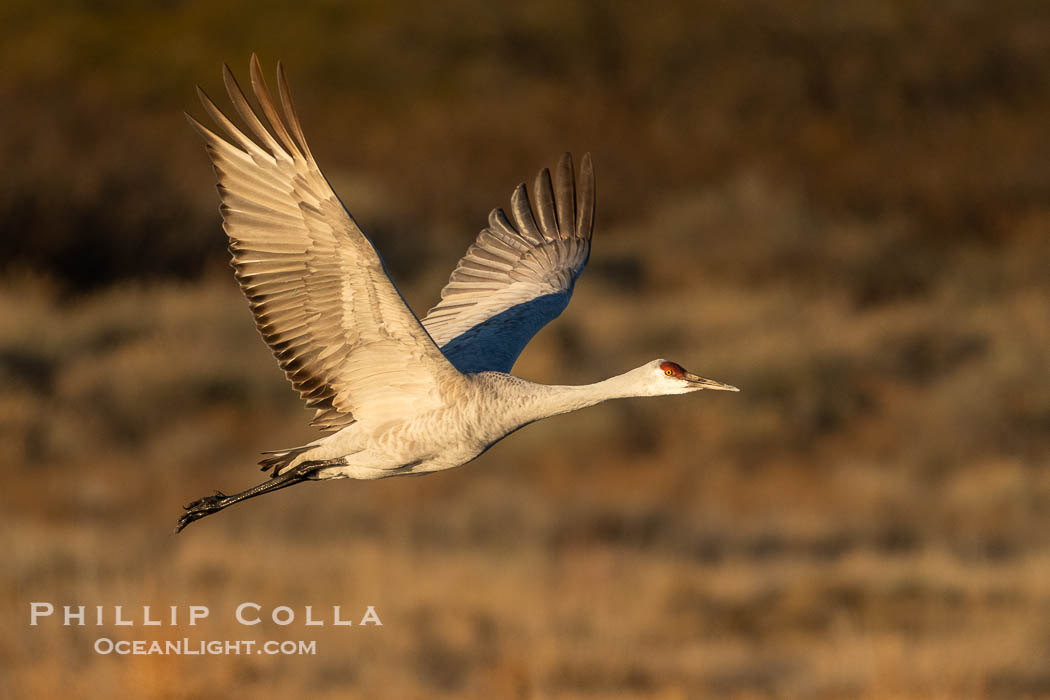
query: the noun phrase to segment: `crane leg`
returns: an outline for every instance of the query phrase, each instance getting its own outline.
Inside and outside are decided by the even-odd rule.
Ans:
[[[186,512],[181,515],[173,531],[177,534],[190,523],[217,512],[235,503],[278,490],[307,480],[319,470],[329,466],[337,466],[344,463],[343,459],[317,460],[303,462],[292,469],[244,491],[228,496],[217,490],[215,495],[203,497],[184,506]]]

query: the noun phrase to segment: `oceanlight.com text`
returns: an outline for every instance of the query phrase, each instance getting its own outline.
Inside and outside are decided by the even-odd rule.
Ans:
[[[96,640],[93,646],[95,653],[102,655],[179,655],[183,656],[214,655],[317,655],[316,640],[269,640],[260,642],[256,640],[191,640],[187,638],[175,640],[115,640],[102,636]]]

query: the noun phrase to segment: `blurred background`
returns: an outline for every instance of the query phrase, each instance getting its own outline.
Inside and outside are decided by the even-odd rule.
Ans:
[[[0,229],[0,448],[5,565],[0,570],[0,693],[7,697],[330,697],[990,698],[1050,696],[1050,137],[1050,6],[1040,0],[636,3],[342,2],[11,2],[0,7]],[[569,309],[529,345],[514,372],[535,381],[584,384],[664,356],[743,391],[616,402],[527,427],[464,468],[421,478],[301,485],[169,534],[183,504],[215,489],[235,492],[258,482],[257,453],[314,439],[305,412],[259,337],[228,267],[210,163],[180,112],[203,116],[193,93],[198,83],[224,106],[219,65],[227,61],[244,83],[252,50],[270,72],[283,59],[311,146],[337,191],[382,252],[413,309],[422,316],[493,206],[566,150],[595,156],[600,211],[593,255]],[[213,617],[204,629],[28,626],[28,601],[94,605],[209,605]],[[101,635],[119,639],[317,639],[316,657],[99,657],[91,645]],[[379,612],[383,628],[239,627],[230,611],[241,601]]]

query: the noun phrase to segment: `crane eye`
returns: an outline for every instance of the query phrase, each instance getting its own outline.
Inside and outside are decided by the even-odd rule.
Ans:
[[[674,374],[674,373],[671,369],[668,369],[664,371],[667,376],[673,376]]]

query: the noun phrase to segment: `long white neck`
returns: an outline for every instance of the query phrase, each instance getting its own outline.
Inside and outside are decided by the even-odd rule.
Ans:
[[[519,419],[524,419],[521,425],[545,418],[581,409],[612,399],[642,396],[650,396],[654,394],[650,383],[643,380],[639,368],[596,383],[578,386],[529,384],[528,389],[524,394]]]

